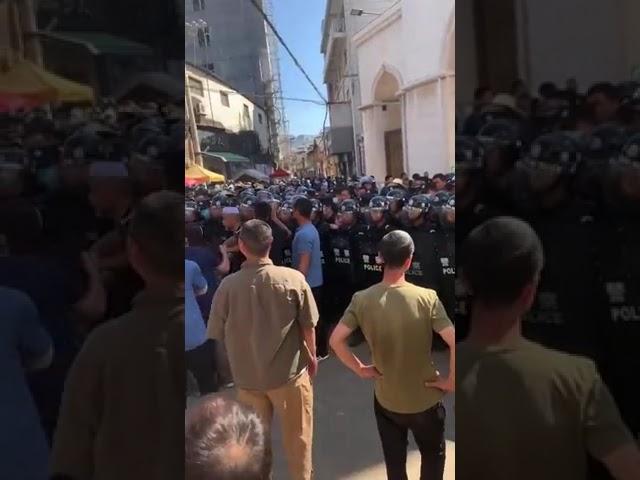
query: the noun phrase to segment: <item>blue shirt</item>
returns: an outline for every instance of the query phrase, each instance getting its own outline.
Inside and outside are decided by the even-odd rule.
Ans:
[[[206,340],[206,327],[198,304],[196,298],[196,291],[201,291],[207,287],[207,283],[198,265],[194,262],[189,260],[185,260],[185,351],[191,350],[203,344]]]
[[[208,288],[205,294],[197,297],[197,301],[201,311],[205,324],[208,322],[213,296],[217,288],[218,282],[216,275],[216,270],[220,263],[219,257],[210,246],[190,246],[185,248],[185,258],[198,264],[203,275],[207,282]]]
[[[323,280],[320,241],[319,234],[315,226],[311,223],[308,223],[303,226],[299,227],[296,232],[293,240],[292,249],[292,260],[293,266],[297,268],[300,263],[300,258],[303,253],[310,253],[310,263],[306,278],[307,282],[312,289],[323,285]]]
[[[43,357],[52,347],[51,339],[39,322],[38,312],[34,304],[27,295],[17,290],[0,287],[0,303],[2,310],[0,317],[0,423],[2,430],[0,437],[0,468],[3,478],[12,478],[28,480],[38,480],[48,478],[48,449],[47,442],[34,401],[26,383],[24,365]]]

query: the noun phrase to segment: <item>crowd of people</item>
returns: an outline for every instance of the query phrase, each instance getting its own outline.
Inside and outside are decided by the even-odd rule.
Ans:
[[[423,478],[443,478],[445,459],[443,394],[454,389],[455,334],[450,319],[455,309],[455,176],[438,174],[431,178],[417,174],[379,183],[373,178],[294,178],[254,184],[201,185],[187,191],[185,207],[186,237],[185,257],[186,279],[185,345],[187,368],[193,380],[187,395],[207,394],[234,383],[240,405],[222,405],[206,396],[187,413],[187,478],[201,478],[205,464],[210,471],[220,468],[220,455],[202,451],[215,430],[226,439],[220,448],[235,448],[233,436],[222,433],[225,415],[234,408],[257,415],[264,429],[260,442],[253,434],[237,453],[245,460],[234,463],[231,451],[225,464],[231,478],[267,478],[272,466],[269,434],[274,411],[282,421],[283,443],[292,479],[313,478],[313,378],[331,351],[360,378],[375,379],[375,413],[389,478],[406,478],[406,439],[409,431],[413,432],[423,457]],[[436,338],[450,349],[449,375],[438,376],[430,351]],[[374,358],[370,366],[360,360],[350,348],[366,340]],[[261,453],[260,469],[246,465],[258,449]],[[213,412],[223,416],[199,423]]]
[[[495,92],[489,87],[478,87],[472,112],[460,121],[456,141],[456,195],[458,202],[455,237],[459,252],[465,252],[466,241],[472,254],[463,255],[458,262],[456,325],[459,341],[468,337],[469,349],[459,348],[458,383],[469,388],[457,391],[457,419],[462,427],[458,437],[461,478],[553,478],[584,478],[586,453],[606,464],[614,478],[637,478],[638,470],[631,467],[635,453],[615,462],[610,458],[616,448],[640,437],[640,392],[635,379],[640,359],[636,346],[640,337],[640,143],[640,84],[630,82],[621,84],[597,83],[582,92],[573,78],[561,88],[550,82],[541,84],[535,97],[521,80],[514,81],[510,92]],[[585,404],[598,419],[583,416],[577,427],[568,420],[570,413],[558,404],[542,405],[560,381],[574,385],[560,395],[571,409]],[[553,434],[575,450],[570,452],[546,442],[552,431],[541,432],[544,415],[560,415],[566,423]],[[481,398],[481,378],[509,397],[485,402]],[[527,225],[499,223],[492,218],[510,216],[526,221]],[[556,351],[537,350],[514,333],[521,329],[524,337]],[[543,461],[521,453],[538,451],[541,444],[549,452]],[[597,463],[591,467],[593,478],[610,478]],[[485,422],[473,417],[471,409],[480,406]],[[565,435],[575,426],[582,434],[571,438]],[[593,429],[599,425],[602,435],[599,439]],[[485,476],[478,475],[474,465],[486,472]],[[474,350],[480,344],[495,349]],[[579,364],[577,358],[588,358],[590,362]],[[478,439],[488,448],[476,448]],[[499,391],[491,390],[494,400]]]
[[[171,422],[170,410],[184,407],[184,381],[182,339],[184,301],[183,278],[183,207],[184,129],[182,104],[102,101],[97,106],[48,106],[42,109],[1,114],[0,119],[0,298],[3,335],[0,339],[2,389],[0,466],[2,478],[28,479],[133,478],[178,478],[183,473],[182,422]]]

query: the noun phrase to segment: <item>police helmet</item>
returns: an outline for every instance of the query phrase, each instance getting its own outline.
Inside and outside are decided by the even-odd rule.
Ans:
[[[270,191],[266,190],[259,190],[256,194],[257,201],[270,202],[273,200],[273,195]]]
[[[622,149],[622,153],[621,160],[625,163],[640,166],[640,133],[632,135],[625,144]]]
[[[473,170],[478,170],[482,169],[484,160],[484,149],[482,143],[474,137],[466,136],[456,136],[455,153],[455,159],[456,169]]]
[[[629,137],[628,133],[624,128],[614,124],[606,124],[596,127],[590,134],[586,141],[585,155],[590,159],[607,160],[613,159],[618,157],[622,149]]]
[[[577,137],[566,132],[555,132],[540,136],[532,142],[527,158],[530,166],[539,167],[545,167],[560,173],[569,174],[574,174],[582,158],[582,145]]]
[[[388,198],[383,196],[374,196],[370,201],[368,207],[370,211],[378,211],[383,212],[388,210],[390,202]]]
[[[79,132],[77,132],[67,139],[63,146],[63,165],[75,165],[88,163],[92,161],[105,160],[104,156],[101,150],[101,139],[97,135]]]
[[[258,200],[257,199],[254,195],[248,194],[250,195],[245,195],[240,197],[240,205],[241,207],[252,208]]]
[[[418,194],[420,195],[415,195],[409,199],[404,208],[405,211],[411,216],[415,216],[419,214],[427,213],[431,208],[432,202],[429,196],[424,194]]]
[[[359,212],[359,207],[358,202],[352,199],[347,199],[340,203],[339,208],[339,212],[344,214],[345,213],[351,213],[355,214],[355,213]]]

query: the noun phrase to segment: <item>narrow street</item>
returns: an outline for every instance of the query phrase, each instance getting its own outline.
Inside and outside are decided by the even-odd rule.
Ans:
[[[386,480],[383,458],[373,412],[373,399],[372,384],[359,379],[344,367],[340,363],[334,356],[320,364],[319,374],[315,382],[315,404],[314,463],[316,480]],[[445,480],[453,480],[455,463],[455,424],[453,412],[453,396],[449,395],[446,399],[447,415],[447,460]],[[282,451],[277,418],[274,424],[274,480],[288,480],[287,465]],[[410,480],[419,480],[420,456],[412,440],[409,447],[408,464],[407,469]],[[446,353],[435,353],[438,368],[442,371],[446,370],[447,360]],[[367,346],[359,346],[356,351],[361,358],[367,358]],[[222,394],[230,397],[233,392],[227,391]]]

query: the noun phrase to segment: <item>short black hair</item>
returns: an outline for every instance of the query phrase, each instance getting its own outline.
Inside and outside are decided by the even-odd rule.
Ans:
[[[302,197],[296,200],[293,205],[293,210],[297,211],[305,218],[310,219],[313,209],[313,205],[311,201],[307,198]]]
[[[184,196],[167,190],[163,190],[151,194],[143,198],[134,210],[128,225],[128,235],[140,248],[141,253],[148,265],[154,272],[174,278],[184,278],[184,241],[185,237],[184,222]]]
[[[185,430],[185,480],[262,480],[264,474],[267,448],[265,427],[256,413],[237,402],[208,396],[187,410]]]
[[[441,173],[438,173],[434,175],[432,179],[434,179],[432,180],[438,179],[446,183],[447,179],[445,175]]]
[[[386,234],[380,242],[378,248],[381,257],[386,267],[393,268],[399,268],[403,266],[407,260],[414,254],[415,248],[414,243],[410,235],[406,231],[397,230]]]
[[[272,230],[268,223],[262,220],[254,219],[244,223],[240,230],[239,237],[251,254],[258,256],[265,256],[269,253],[273,240]]]
[[[266,222],[271,218],[271,206],[268,202],[262,201],[258,201],[253,206],[255,214],[255,218]]]
[[[620,91],[616,86],[609,82],[600,82],[596,83],[590,87],[587,93],[587,97],[598,94],[602,94],[608,98],[612,100],[619,100],[620,96]]]
[[[533,282],[540,273],[544,263],[543,247],[539,238],[531,226],[522,220],[505,216],[492,219],[475,228],[463,244],[461,261],[463,277],[470,288],[473,298],[491,306],[509,305],[517,299],[527,285]]]
[[[392,175],[388,175],[386,176],[385,177],[385,182],[391,179],[393,179],[393,176]]]

